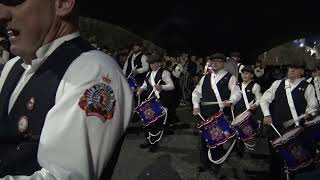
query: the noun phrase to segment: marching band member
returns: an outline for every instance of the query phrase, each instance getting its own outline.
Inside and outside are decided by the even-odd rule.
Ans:
[[[150,95],[153,91],[155,96],[159,99],[162,105],[167,108],[168,118],[169,120],[172,116],[172,107],[173,103],[171,101],[171,96],[172,98],[171,92],[174,88],[173,82],[171,78],[170,72],[161,68],[161,60],[160,56],[156,54],[152,54],[147,62],[150,64],[151,71],[147,73],[145,80],[143,84],[136,93],[139,95],[144,91],[146,91],[146,97]],[[158,147],[158,143],[161,139],[164,132],[164,129],[166,125],[166,121],[165,117],[162,117],[157,121],[148,126],[145,127],[146,142],[140,145],[140,148],[148,148],[149,146],[151,152],[155,152]]]
[[[95,49],[86,41],[81,38],[78,28],[79,12],[79,0],[27,0],[25,1],[0,1],[0,19],[8,33],[11,53],[17,56],[6,63],[0,78],[0,179],[5,180],[78,180],[110,179],[119,153],[124,133],[131,117],[132,103],[132,93],[120,68],[111,57]]]
[[[240,115],[239,118],[242,118],[241,116],[242,115],[250,109],[250,113],[255,113],[256,109],[259,105],[260,103],[260,99],[262,95],[260,91],[260,85],[256,83],[253,79],[254,75],[254,70],[249,66],[245,66],[241,71],[242,83],[239,84],[240,89],[242,94],[242,96],[241,100],[236,103],[234,109],[235,116],[238,121],[238,115]],[[248,151],[254,150],[253,148],[255,145],[255,138],[250,137],[250,139],[246,140],[242,143],[238,144],[241,146],[238,148],[238,152],[240,156],[241,158],[242,156],[244,151],[250,150]],[[257,124],[250,122],[255,124],[250,124],[252,127],[257,126],[259,126],[258,121]],[[243,144],[247,147],[244,150]],[[254,115],[250,117],[254,119]],[[245,120],[243,119],[239,119],[240,121]],[[249,118],[247,117],[242,116],[245,118]]]
[[[241,93],[239,88],[237,85],[237,80],[235,76],[224,70],[224,64],[226,60],[225,54],[217,53],[211,56],[209,62],[212,68],[213,73],[204,75],[194,90],[192,94],[193,111],[193,115],[197,116],[201,111],[201,115],[206,119],[214,114],[223,110],[225,117],[230,120],[231,115],[231,111],[230,106],[235,104],[239,101],[241,97]],[[202,165],[198,167],[198,171],[201,172],[208,170],[212,164],[208,158],[208,150],[206,141],[201,137],[200,160]],[[222,146],[211,149],[212,159],[216,160],[222,157],[225,151]],[[210,105],[206,105],[205,102],[217,102],[220,104]],[[221,164],[216,167],[220,168]]]
[[[143,46],[142,42],[135,42],[133,45],[132,53],[130,53],[127,59],[124,64],[123,71],[123,72],[127,78],[134,78],[130,80],[134,80],[136,84],[134,85],[135,90],[142,85],[147,72],[148,72],[149,68],[149,64],[147,62],[147,56],[142,52],[143,48]],[[139,121],[139,117],[135,113],[132,119],[132,122],[136,122]],[[138,106],[139,100],[140,97],[135,97],[134,99],[135,107]]]
[[[314,86],[316,95],[318,102],[319,104],[320,102],[320,65],[317,65],[313,73],[312,72],[312,77],[311,77],[306,81],[308,82]]]
[[[264,117],[263,123],[269,125],[273,124],[276,128],[281,134],[285,133],[288,129],[283,126],[283,122],[284,122],[290,119],[296,119],[301,115],[305,114],[307,115],[311,114],[316,111],[318,104],[315,94],[315,91],[313,86],[304,80],[302,76],[304,72],[303,65],[289,65],[288,68],[287,79],[280,80],[276,80],[271,86],[268,90],[266,90],[261,99],[260,104]],[[270,150],[272,154],[272,158],[271,167],[272,176],[279,176],[276,178],[280,179],[283,174],[284,163],[283,162],[275,151],[274,148],[270,147]],[[268,134],[270,140],[274,140],[278,136],[275,132],[270,130]],[[299,126],[299,123],[295,124]],[[305,139],[306,141],[309,139]]]
[[[140,86],[141,86],[144,81],[145,76],[149,69],[149,65],[147,62],[148,57],[142,52],[143,48],[143,46],[142,42],[135,42],[133,46],[133,51],[128,57],[124,65],[123,70],[123,72],[127,78],[130,74],[134,76],[137,81],[139,87]]]
[[[248,109],[254,110],[258,107],[260,103],[260,99],[262,95],[260,89],[261,91],[260,85],[254,82],[253,77],[254,77],[254,73],[253,69],[249,66],[245,66],[241,71],[242,83],[239,84],[242,95],[242,97],[240,101],[235,105],[235,116],[236,116]],[[251,102],[254,101],[253,104],[250,105],[250,101]]]

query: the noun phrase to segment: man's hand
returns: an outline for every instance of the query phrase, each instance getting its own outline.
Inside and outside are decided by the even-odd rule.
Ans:
[[[136,91],[136,96],[140,96],[143,91],[141,88],[138,88],[137,93]]]
[[[156,85],[154,86],[156,90],[160,92],[162,90],[161,85]]]
[[[250,110],[254,110],[259,106],[256,105],[252,105],[250,108]]]
[[[200,112],[200,108],[194,108],[193,111],[193,115],[197,116]]]
[[[139,74],[138,70],[134,69],[132,71],[133,76],[134,75],[135,75]]]
[[[263,122],[264,124],[268,125],[272,124],[272,117],[270,116],[265,116]]]
[[[225,107],[229,107],[233,104],[228,100],[225,100],[224,102],[223,100],[223,104]]]

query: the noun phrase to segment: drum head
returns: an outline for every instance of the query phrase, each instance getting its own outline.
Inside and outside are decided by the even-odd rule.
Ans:
[[[237,116],[232,124],[232,125],[236,125],[241,123],[248,118],[251,114],[251,112],[249,111],[247,111]]]
[[[289,131],[282,135],[283,136],[278,138],[272,142],[272,145],[282,144],[295,137],[299,134],[300,131],[301,133],[302,128],[298,127],[298,128],[293,129]]]

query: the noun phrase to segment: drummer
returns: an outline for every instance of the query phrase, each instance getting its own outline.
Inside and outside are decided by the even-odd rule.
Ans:
[[[250,112],[254,114],[256,110],[260,103],[260,99],[262,95],[260,89],[260,85],[255,82],[253,78],[254,76],[254,69],[249,66],[245,66],[241,71],[241,75],[242,81],[239,85],[242,95],[242,97],[240,101],[235,104],[234,111],[235,117],[250,110]],[[244,145],[248,148],[244,149],[243,143],[238,144],[241,146],[238,149],[238,153],[242,158],[244,151],[249,152],[253,150],[252,147],[256,146],[255,145],[255,138],[249,140],[247,140]]]
[[[260,99],[262,95],[260,89],[261,91],[260,85],[256,83],[253,79],[254,75],[254,70],[249,66],[245,66],[241,71],[242,83],[239,84],[240,89],[242,94],[242,98],[235,106],[235,116],[239,115],[240,114],[249,109],[252,111],[255,111],[257,107],[258,107],[260,103]]]
[[[148,57],[143,53],[143,42],[141,41],[136,41],[133,45],[132,50],[132,54],[131,52],[124,63],[123,72],[127,78],[134,78],[132,79],[136,81],[136,84],[132,86],[136,86],[140,87],[143,83],[145,77],[149,69],[149,65],[147,62]],[[133,119],[132,117],[132,122],[136,122],[139,121],[137,114],[134,114]],[[139,102],[139,98],[135,96],[135,106],[137,106]],[[138,87],[131,87],[130,83],[129,82],[130,87],[134,89]]]
[[[311,77],[306,81],[313,85],[315,89],[316,95],[318,102],[319,104],[320,102],[320,64],[317,64],[315,69],[312,72],[312,77]]]
[[[304,65],[289,65],[288,68],[287,78],[280,80],[275,81],[271,86],[263,95],[260,101],[260,105],[264,116],[263,124],[269,125],[273,124],[281,134],[285,133],[288,129],[283,126],[283,122],[292,119],[305,113],[308,116],[317,109],[318,103],[315,94],[315,90],[313,86],[307,82],[305,80],[302,76],[304,73]],[[279,158],[273,148],[270,148],[272,154],[271,171],[272,175],[282,175],[283,161],[279,159]],[[270,129],[268,135],[270,140],[273,140],[278,137],[276,133]],[[288,103],[288,98],[292,103]],[[282,177],[277,177],[278,180]],[[292,93],[285,93],[290,92]]]
[[[193,111],[193,115],[197,116],[201,111],[201,115],[205,118],[208,118],[219,111],[223,111],[226,118],[230,120],[231,114],[231,105],[236,104],[241,98],[241,93],[239,88],[237,85],[237,80],[235,76],[231,74],[224,70],[224,65],[226,58],[224,54],[220,53],[217,53],[210,56],[209,63],[212,68],[212,74],[206,74],[202,77],[192,94]],[[198,167],[198,171],[201,172],[206,171],[210,169],[212,165],[211,161],[208,158],[208,150],[206,142],[203,138],[201,138],[200,157],[200,161],[202,165]],[[212,158],[214,160],[220,159],[226,151],[221,146],[211,150]],[[220,104],[211,105],[207,105],[211,102],[217,102]],[[216,166],[216,170],[219,170],[221,164]]]
[[[172,106],[175,104],[171,100],[172,95],[171,94],[172,90],[174,90],[174,85],[169,71],[166,70],[161,67],[161,57],[157,54],[152,54],[147,62],[150,64],[151,71],[147,73],[145,80],[142,86],[138,90],[136,95],[140,95],[144,91],[146,91],[146,97],[148,97],[154,89],[154,96],[159,99],[161,103],[164,107],[168,109],[168,120],[163,119],[166,117],[161,117],[161,119],[146,127],[145,132],[146,142],[140,145],[140,148],[150,148],[151,153],[156,151],[158,147],[158,143],[162,136],[164,129],[166,125],[163,121],[168,121],[172,116]]]

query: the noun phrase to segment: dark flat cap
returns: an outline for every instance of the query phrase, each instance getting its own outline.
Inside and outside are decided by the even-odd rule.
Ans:
[[[210,56],[210,60],[220,59],[221,60],[226,61],[226,56],[222,53],[216,53]]]
[[[290,68],[301,69],[305,69],[305,65],[302,63],[297,64],[299,63],[292,64],[294,63],[290,64],[288,64],[287,67]]]
[[[248,72],[252,74],[254,74],[254,71],[252,67],[250,66],[246,66],[241,70],[242,74],[244,72]]]
[[[230,52],[230,57],[239,57],[240,59],[240,53],[238,52],[232,52],[231,54]]]
[[[160,63],[161,62],[161,58],[160,55],[156,54],[152,54],[148,57],[147,61],[149,64],[156,63]]]

